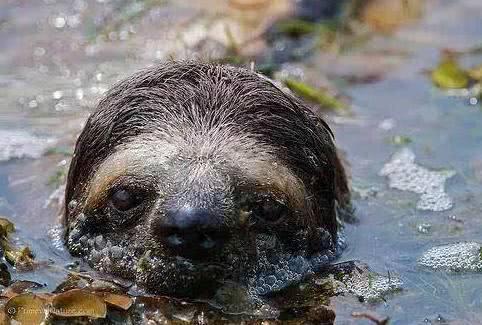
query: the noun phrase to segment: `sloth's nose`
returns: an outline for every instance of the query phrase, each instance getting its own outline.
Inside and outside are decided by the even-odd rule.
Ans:
[[[224,243],[227,239],[228,232],[222,226],[221,218],[207,209],[190,207],[183,207],[178,209],[170,209],[166,211],[164,217],[156,219],[153,223],[153,231],[165,246],[181,256],[192,258],[202,258],[215,253]]]

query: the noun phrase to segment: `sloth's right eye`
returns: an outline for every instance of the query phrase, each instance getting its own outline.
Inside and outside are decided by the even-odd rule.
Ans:
[[[128,189],[122,188],[114,191],[111,197],[111,203],[114,208],[119,211],[124,212],[136,207],[141,203],[143,199],[143,195],[140,194]]]

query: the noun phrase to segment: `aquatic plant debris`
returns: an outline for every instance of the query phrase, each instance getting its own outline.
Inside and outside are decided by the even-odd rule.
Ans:
[[[7,262],[14,266],[25,270],[33,268],[34,262],[34,256],[32,252],[29,247],[25,246],[19,248],[12,244],[9,237],[11,233],[15,231],[14,224],[7,219],[0,216],[0,247],[3,256]]]
[[[7,161],[13,159],[30,158],[34,159],[38,158],[54,143],[54,139],[50,138],[42,138],[32,135],[27,132],[20,130],[0,130],[0,161]]]
[[[426,251],[418,260],[418,264],[436,270],[441,270],[449,272],[478,272],[482,271],[482,261],[481,256],[482,244],[475,242],[458,242],[460,243],[447,244],[433,247]]]
[[[388,177],[389,181],[389,187],[405,191],[409,191],[421,194],[416,207],[421,210],[444,211],[453,207],[453,201],[445,191],[445,181],[456,174],[454,170],[446,170],[434,171],[418,165],[415,162],[415,154],[408,148],[403,148],[394,154],[389,162],[385,164],[378,175]]]

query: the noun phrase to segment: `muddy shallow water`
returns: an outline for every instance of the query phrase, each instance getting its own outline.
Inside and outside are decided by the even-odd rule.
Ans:
[[[425,252],[438,245],[482,241],[482,110],[480,104],[470,103],[470,95],[461,91],[454,95],[433,86],[426,72],[436,66],[443,48],[465,51],[482,45],[482,3],[476,0],[442,1],[427,1],[421,18],[389,35],[376,34],[347,52],[308,50],[294,61],[293,56],[278,54],[290,51],[290,44],[281,41],[262,44],[252,38],[293,9],[288,1],[274,1],[268,9],[247,9],[214,1],[202,0],[194,7],[187,1],[64,1],[46,0],[41,1],[5,1],[0,6],[0,32],[2,43],[0,60],[0,214],[7,216],[16,224],[15,239],[31,247],[38,260],[51,261],[57,268],[40,268],[32,273],[11,272],[14,278],[32,280],[46,285],[45,291],[51,291],[62,281],[67,273],[63,266],[73,262],[56,239],[57,210],[55,193],[67,164],[73,141],[87,115],[103,92],[114,82],[139,68],[170,57],[174,58],[223,56],[229,39],[225,32],[227,25],[234,38],[243,44],[247,53],[266,59],[269,52],[283,62],[277,72],[297,76],[314,84],[336,88],[350,102],[350,114],[324,113],[334,129],[338,146],[344,151],[352,175],[357,222],[347,225],[345,231],[348,247],[338,262],[358,260],[369,265],[373,271],[402,279],[402,291],[388,295],[377,303],[363,302],[349,295],[333,298],[331,304],[336,313],[336,324],[369,323],[352,317],[352,312],[370,311],[389,318],[393,324],[408,324],[453,322],[472,324],[482,322],[482,268],[447,270],[443,268],[435,270],[419,261]],[[462,65],[469,66],[482,63],[480,50],[460,57]],[[300,42],[309,48],[310,40]],[[450,258],[442,255],[442,263]]]

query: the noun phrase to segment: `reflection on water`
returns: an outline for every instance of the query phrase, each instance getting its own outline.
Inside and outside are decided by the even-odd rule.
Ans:
[[[369,265],[375,275],[366,277],[370,290],[381,285],[388,289],[381,302],[362,302],[348,294],[331,300],[339,323],[364,322],[352,317],[351,313],[369,311],[389,316],[394,324],[421,323],[440,323],[441,319],[472,323],[479,318],[481,308],[480,239],[482,235],[482,111],[468,91],[448,92],[434,88],[425,72],[437,65],[442,47],[463,51],[481,46],[482,4],[477,0],[429,1],[421,19],[390,34],[379,34],[358,40],[336,36],[339,43],[332,41],[330,32],[323,34],[323,52],[317,49],[320,39],[309,34],[294,39],[286,37],[274,30],[265,43],[263,31],[290,10],[290,1],[260,2],[252,6],[239,6],[246,1],[237,0],[234,7],[206,0],[193,7],[189,1],[140,1],[46,0],[32,2],[5,1],[0,6],[0,35],[2,42],[0,67],[0,212],[13,220],[18,228],[14,240],[31,246],[38,260],[51,261],[53,266],[22,274],[12,272],[13,277],[46,284],[44,290],[51,291],[65,278],[67,271],[62,267],[74,262],[48,234],[57,222],[56,204],[45,204],[60,184],[66,169],[73,141],[87,115],[101,95],[116,81],[139,68],[170,57],[183,58],[193,56],[234,59],[233,53],[256,57],[263,63],[276,61],[275,78],[295,77],[315,86],[339,92],[351,100],[351,114],[328,117],[351,168],[358,222],[345,226],[348,246],[340,261],[359,260]],[[480,51],[474,51],[461,57],[462,65],[471,66],[482,62]],[[370,292],[348,280],[350,294],[370,296]],[[306,312],[307,307],[299,302],[290,312]],[[273,66],[259,65],[268,73]],[[167,311],[169,303],[157,301]],[[146,301],[144,309],[154,304]],[[188,309],[184,316],[194,314]],[[330,313],[324,308],[323,317]]]

